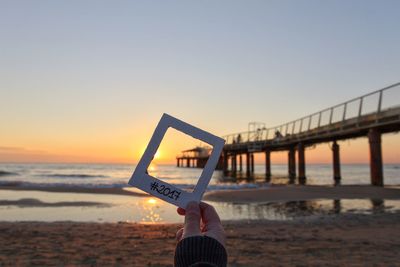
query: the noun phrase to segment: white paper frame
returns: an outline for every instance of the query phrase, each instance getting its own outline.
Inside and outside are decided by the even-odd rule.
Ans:
[[[147,147],[142,157],[136,167],[128,183],[132,186],[136,187],[154,196],[179,207],[185,208],[189,202],[193,201],[200,202],[203,195],[208,185],[214,171],[218,163],[225,141],[225,140],[189,124],[164,113],[159,122]],[[148,174],[147,170],[163,138],[169,127],[173,128],[184,133],[209,144],[213,147],[211,154],[202,172],[197,184],[192,193],[188,192],[156,178]]]

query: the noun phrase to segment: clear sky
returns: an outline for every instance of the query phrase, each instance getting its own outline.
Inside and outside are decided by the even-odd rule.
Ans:
[[[136,162],[143,151],[162,113],[166,112],[218,135],[245,130],[249,121],[262,121],[271,127],[400,81],[400,1],[244,1],[36,1],[0,0],[0,161],[123,162]],[[366,138],[341,144],[347,153],[342,153],[345,162],[367,162],[368,148]],[[384,158],[386,162],[400,162],[400,136],[392,134],[384,137]],[[310,162],[330,162],[329,145],[323,145],[309,154]],[[174,148],[162,154],[166,162],[173,160],[176,152],[187,145],[176,139]]]

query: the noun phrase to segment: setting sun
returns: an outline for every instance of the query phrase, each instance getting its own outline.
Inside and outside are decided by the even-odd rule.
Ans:
[[[160,159],[162,154],[161,153],[158,149],[155,155],[154,154],[154,159]]]

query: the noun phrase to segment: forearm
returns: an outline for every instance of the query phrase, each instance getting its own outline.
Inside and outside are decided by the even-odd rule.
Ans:
[[[227,253],[223,245],[213,238],[206,236],[193,236],[182,239],[177,245],[175,252],[175,267],[203,266],[208,266],[225,267],[227,264]]]

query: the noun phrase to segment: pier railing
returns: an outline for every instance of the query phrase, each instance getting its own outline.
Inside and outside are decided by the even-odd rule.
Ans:
[[[223,136],[227,144],[233,144],[251,142],[274,140],[300,134],[304,134],[322,129],[330,126],[339,125],[339,127],[343,127],[347,121],[356,122],[355,127],[359,127],[357,121],[367,115],[377,115],[379,118],[379,114],[390,109],[400,107],[400,82],[378,90],[325,109],[286,123],[270,128],[265,127],[256,129],[253,131],[247,131],[235,133]]]

